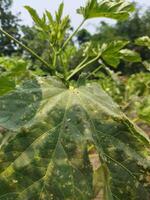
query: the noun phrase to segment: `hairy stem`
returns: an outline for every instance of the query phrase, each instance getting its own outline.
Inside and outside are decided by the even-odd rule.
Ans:
[[[71,34],[69,38],[68,36],[68,38],[65,42],[60,50],[60,52],[66,47],[69,42],[75,35],[79,30],[81,28],[85,21],[85,19],[84,19],[77,28],[72,34],[72,36]]]

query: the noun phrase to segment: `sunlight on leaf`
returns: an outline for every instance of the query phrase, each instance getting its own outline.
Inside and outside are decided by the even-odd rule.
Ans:
[[[120,52],[123,60],[125,60],[131,62],[141,62],[142,60],[140,54],[132,50],[126,49],[122,49]]]
[[[149,48],[150,48],[150,38],[148,36],[144,36],[142,37],[141,37],[135,40],[135,44],[139,45],[140,46],[145,46]]]
[[[129,16],[130,12],[134,11],[134,7],[133,4],[123,0],[111,0],[113,1],[107,0],[89,0],[86,6],[84,7],[79,7],[81,8],[77,10],[77,13],[81,14],[86,19],[101,17],[112,18],[112,19],[121,20],[126,20]]]

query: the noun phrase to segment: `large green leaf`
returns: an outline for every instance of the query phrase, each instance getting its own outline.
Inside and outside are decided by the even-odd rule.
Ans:
[[[53,78],[40,78],[36,81],[28,81],[11,94],[0,97],[0,126],[11,130],[13,134],[9,138],[9,142],[3,144],[0,150],[0,200],[48,200],[52,199],[57,200],[91,200],[97,197],[98,199],[111,200],[119,199],[124,200],[128,199],[145,200],[150,200],[150,145],[149,141],[120,111],[118,107],[106,93],[95,83],[89,83],[84,86],[76,88],[71,86],[68,90],[60,81]],[[98,156],[92,160],[89,148],[92,144],[95,150],[93,154]],[[26,120],[21,121],[24,116]]]
[[[90,0],[86,3],[88,4],[84,7],[79,7],[81,8],[76,11],[80,14],[82,14],[85,19],[101,17],[112,18],[112,19],[123,20],[127,19],[129,17],[129,13],[135,10],[133,4],[130,3],[124,0]]]

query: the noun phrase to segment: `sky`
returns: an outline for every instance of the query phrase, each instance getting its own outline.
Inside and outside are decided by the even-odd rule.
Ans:
[[[13,7],[12,9],[15,14],[19,12],[21,13],[20,16],[21,20],[22,18],[22,23],[26,25],[30,25],[30,27],[33,23],[31,18],[27,11],[25,10],[24,5],[28,5],[36,9],[40,16],[43,12],[46,9],[54,13],[55,10],[57,10],[59,4],[63,1],[65,4],[65,14],[69,14],[70,15],[73,27],[75,28],[79,25],[82,20],[82,16],[76,14],[76,9],[85,4],[86,0],[44,0],[14,0]],[[94,32],[95,29],[98,24],[99,24],[100,20],[101,19],[94,19],[90,20],[89,20],[85,23],[84,27],[88,29],[89,31]],[[150,0],[135,0],[139,5],[146,8],[146,7],[150,6]],[[113,22],[114,21],[110,21],[112,24]],[[108,22],[109,22],[109,20],[107,20]]]

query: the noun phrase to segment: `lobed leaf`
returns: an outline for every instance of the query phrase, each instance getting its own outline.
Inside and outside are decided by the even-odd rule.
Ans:
[[[30,81],[25,83],[15,91],[10,94],[0,97],[0,126],[9,129],[13,131],[8,143],[4,144],[0,149],[0,199],[3,200],[29,200],[33,199],[40,200],[47,200],[51,199],[64,200],[70,199],[79,200],[91,200],[96,197],[108,200],[123,199],[150,200],[150,144],[148,138],[139,130],[123,115],[118,107],[106,93],[95,83],[89,83],[76,88],[71,87],[67,89],[62,82],[53,78],[40,78],[35,81]],[[94,146],[95,150],[94,154],[98,154],[98,164],[92,163],[88,149],[91,144]],[[22,122],[22,116],[26,117]]]
[[[102,53],[102,57],[106,63],[113,67],[117,67],[118,66],[120,62],[121,56],[120,50],[129,43],[127,42],[129,41],[121,41],[117,40],[119,41],[115,41],[108,44],[105,44],[103,46],[105,45],[105,49],[104,47],[102,47],[103,51]]]
[[[134,5],[128,2],[123,0],[111,0],[113,1],[106,0],[90,0],[86,3],[88,4],[84,7],[79,7],[81,8],[77,10],[77,13],[81,14],[86,19],[101,17],[112,18],[112,19],[123,20],[127,19],[129,16],[130,12],[134,11]]]

